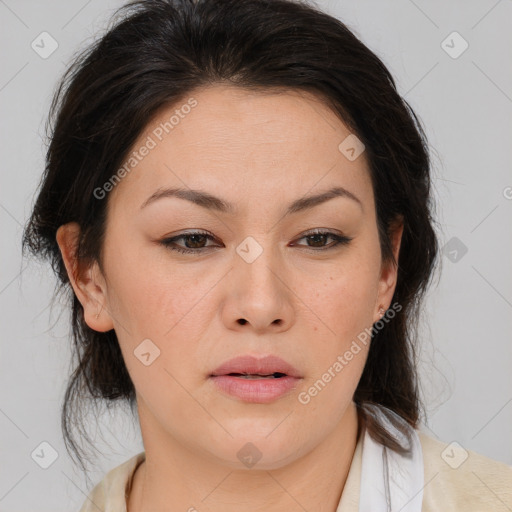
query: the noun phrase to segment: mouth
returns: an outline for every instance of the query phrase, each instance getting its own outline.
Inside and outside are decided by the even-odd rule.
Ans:
[[[301,373],[293,366],[278,356],[273,355],[269,355],[262,357],[257,357],[247,354],[226,361],[210,374],[210,377],[225,376],[237,377],[247,379],[278,379],[287,377],[302,378]]]
[[[211,375],[210,380],[218,391],[232,399],[243,402],[265,404],[273,402],[290,394],[298,386],[301,379],[279,372],[267,375],[232,372],[232,373],[220,375]]]
[[[296,368],[277,356],[269,355],[262,358],[258,358],[251,355],[244,355],[227,361],[219,367],[209,376],[216,389],[232,399],[248,403],[271,403],[290,394],[299,384],[303,377]]]
[[[226,374],[229,376],[242,378],[247,379],[255,379],[253,380],[262,379],[270,379],[268,378],[278,379],[283,377],[287,377],[285,373],[275,372],[272,374],[266,375],[254,374],[236,373],[232,373]]]

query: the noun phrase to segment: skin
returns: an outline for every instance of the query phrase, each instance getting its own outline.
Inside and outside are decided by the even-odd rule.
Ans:
[[[101,265],[77,265],[73,249],[79,228],[74,222],[58,229],[57,238],[75,292],[84,307],[85,322],[96,331],[115,329],[130,376],[134,382],[146,461],[136,470],[128,503],[129,512],[176,510],[230,511],[290,511],[317,510],[334,512],[341,497],[358,438],[358,423],[353,397],[369,351],[366,345],[306,406],[298,401],[299,392],[308,390],[349,347],[358,334],[381,318],[379,307],[389,308],[397,281],[396,266],[381,261],[373,191],[365,154],[350,162],[337,147],[351,132],[319,98],[304,92],[259,93],[221,84],[197,90],[191,95],[199,103],[108,195],[108,218]],[[222,394],[207,377],[224,361],[241,354],[278,355],[300,370],[302,377],[297,388],[269,404],[251,404]],[[170,187],[196,188],[233,203],[236,214],[215,212],[180,198],[162,198],[141,209],[141,205],[158,189]],[[339,196],[303,211],[283,217],[285,207],[294,200],[335,187],[345,187],[362,202]],[[184,247],[204,247],[199,255],[174,252],[159,241],[191,230],[209,230],[216,239],[180,239],[174,244]],[[247,263],[235,250],[248,235],[254,238],[264,251],[253,263]],[[148,337],[160,350],[160,356],[147,367],[132,353]],[[321,250],[335,243],[332,238],[304,238],[318,227],[354,238],[348,244]],[[237,452],[250,441],[263,455],[250,469],[237,458]],[[160,122],[167,120],[180,105],[159,112],[132,148],[139,148]],[[402,232],[400,224],[393,233],[393,251],[397,260]]]

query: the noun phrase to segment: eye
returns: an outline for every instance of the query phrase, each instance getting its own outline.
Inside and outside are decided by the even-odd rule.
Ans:
[[[174,237],[164,239],[159,242],[171,250],[187,254],[199,254],[210,248],[219,246],[206,245],[208,240],[215,241],[215,237],[208,232],[200,231],[192,231],[194,232],[183,233]],[[334,232],[317,229],[305,235],[297,240],[307,239],[308,243],[307,248],[315,252],[329,250],[341,245],[346,245],[353,239]],[[330,245],[326,246],[323,244],[330,239],[334,239]],[[183,239],[185,246],[176,244],[176,242]],[[292,246],[302,246],[302,244],[292,244]]]
[[[183,253],[197,253],[204,252],[203,249],[212,246],[205,246],[205,242],[208,240],[216,240],[209,232],[195,231],[194,232],[184,233],[174,237],[161,240],[161,244],[170,249],[176,251]],[[182,239],[185,241],[185,247],[176,244],[177,241]]]
[[[316,252],[321,251],[329,250],[341,245],[347,245],[353,238],[344,236],[334,232],[318,229],[308,233],[298,240],[307,239],[308,243],[307,248],[312,249]],[[334,240],[334,242],[327,246],[322,245],[330,238]],[[309,245],[310,241],[313,245]]]

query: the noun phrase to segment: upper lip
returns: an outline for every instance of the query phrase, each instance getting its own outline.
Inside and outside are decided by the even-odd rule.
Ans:
[[[235,373],[255,375],[270,375],[276,373],[282,373],[292,377],[300,378],[301,376],[298,370],[278,356],[270,355],[260,358],[249,355],[243,355],[226,361],[212,372],[211,376],[227,375],[231,373]]]

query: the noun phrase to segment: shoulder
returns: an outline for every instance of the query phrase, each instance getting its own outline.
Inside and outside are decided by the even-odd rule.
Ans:
[[[434,438],[421,431],[417,430],[422,447],[425,474],[423,478],[425,482],[422,512],[431,512],[445,510],[472,512],[481,512],[485,511],[504,512],[512,510],[512,466],[500,462],[466,449],[456,442],[445,443]]]
[[[126,512],[126,494],[129,489],[133,475],[138,466],[145,458],[145,452],[143,451],[135,455],[123,463],[110,470],[104,477],[90,492],[82,506],[79,512],[97,512],[98,510],[122,512]]]

